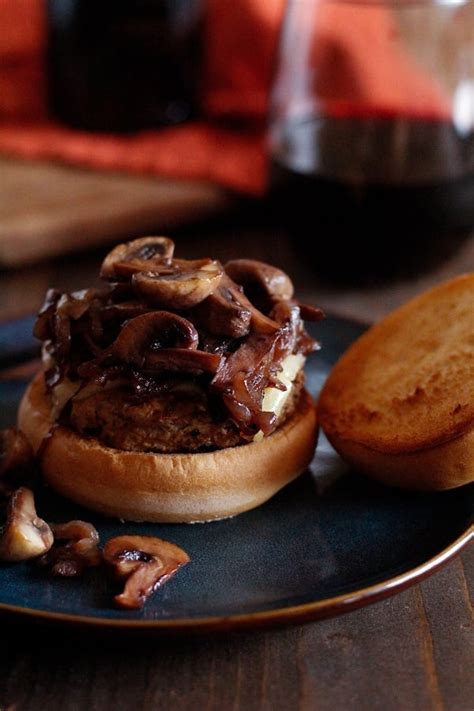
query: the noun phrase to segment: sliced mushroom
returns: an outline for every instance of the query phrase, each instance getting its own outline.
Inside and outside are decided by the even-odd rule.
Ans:
[[[99,543],[99,535],[95,527],[90,523],[80,520],[73,520],[68,522],[59,524],[50,524],[54,535],[55,541],[60,540],[79,540],[89,538],[92,542]]]
[[[171,372],[185,372],[195,374],[208,373],[215,375],[219,369],[222,361],[221,355],[200,350],[195,350],[176,348],[163,348],[147,355],[144,362],[144,368],[148,371],[160,370]]]
[[[53,534],[47,523],[37,516],[33,493],[30,489],[22,487],[15,491],[10,500],[7,511],[7,520],[0,542],[0,560],[10,562],[26,560],[40,556],[49,550],[53,544]]]
[[[174,251],[174,242],[167,237],[159,236],[149,236],[118,245],[107,255],[101,267],[100,274],[101,278],[111,280],[130,277],[134,272],[147,271],[164,265],[172,259]]]
[[[279,269],[263,262],[247,259],[236,259],[228,262],[225,266],[225,271],[232,280],[243,287],[248,298],[259,308],[265,311],[270,309],[275,300],[288,300],[292,298],[294,291],[293,283],[286,273]]]
[[[4,430],[0,431],[0,478],[8,478],[9,482],[21,483],[30,477],[34,469],[34,454],[31,446],[25,435],[21,431],[16,428],[9,428]]]
[[[278,327],[277,323],[260,312],[247,298],[240,287],[232,281],[228,275],[224,274],[216,291],[194,309],[193,313],[206,331],[213,335],[217,335],[238,338],[245,336],[252,330],[258,333],[274,333]]]
[[[166,311],[157,311],[141,315],[132,319],[125,324],[117,338],[111,346],[110,353],[118,359],[139,367],[143,367],[148,353],[157,351],[161,348],[174,347],[193,350],[197,349],[199,339],[198,332],[191,322],[184,318]]]
[[[140,609],[154,592],[171,578],[181,567],[189,562],[190,558],[184,550],[171,543],[155,537],[126,535],[110,539],[106,544],[103,551],[103,556],[117,581],[126,580],[124,591],[113,598],[119,607],[127,609]]]
[[[204,328],[211,334],[217,336],[225,336],[233,338],[240,338],[245,336],[250,332],[251,311],[240,303],[239,298],[241,294],[225,274],[217,290],[194,309],[193,314]]]
[[[74,520],[66,523],[50,525],[54,536],[54,546],[46,553],[39,558],[38,563],[41,567],[45,568],[53,575],[63,577],[76,577],[81,575],[86,568],[98,566],[102,560],[102,556],[98,547],[99,539],[99,534],[92,524],[79,520]]]
[[[147,302],[157,306],[179,310],[193,307],[200,303],[216,290],[222,278],[223,270],[219,262],[212,260],[201,260],[178,266],[178,260],[173,260],[174,272],[170,273],[155,273],[151,271],[136,273],[132,278],[132,283],[137,292],[145,298]],[[185,260],[179,260],[182,264]]]

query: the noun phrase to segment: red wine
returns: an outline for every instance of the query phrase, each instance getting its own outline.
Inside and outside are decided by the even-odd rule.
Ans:
[[[405,262],[446,247],[446,239],[454,241],[454,233],[474,227],[474,132],[462,137],[448,122],[410,119],[331,119],[304,120],[290,124],[276,136],[272,135],[271,204],[294,238],[323,258],[335,257],[343,271],[350,271],[355,264],[366,264],[387,269],[396,256]]]

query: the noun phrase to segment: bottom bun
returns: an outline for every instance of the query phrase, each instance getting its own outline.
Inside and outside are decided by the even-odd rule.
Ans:
[[[134,521],[161,522],[194,522],[225,518],[259,506],[304,471],[312,459],[317,439],[316,412],[310,396],[304,389],[294,414],[269,437],[256,442],[206,453],[191,454],[187,453],[159,454],[117,450],[103,445],[96,439],[83,437],[74,431],[62,426],[55,427],[41,449],[41,464],[45,481],[59,493],[76,502],[102,514]],[[20,405],[18,424],[37,452],[52,427],[50,399],[45,387],[43,375],[39,374],[29,386]]]

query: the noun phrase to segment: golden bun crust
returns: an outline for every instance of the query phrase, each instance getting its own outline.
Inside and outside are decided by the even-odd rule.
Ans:
[[[439,490],[463,485],[474,480],[474,274],[467,274],[444,283],[426,292],[394,311],[370,329],[349,348],[333,369],[322,391],[318,405],[318,419],[328,438],[341,456],[360,469],[388,484],[420,490]]]
[[[330,442],[343,458],[364,473],[390,486],[421,491],[439,491],[458,487],[471,482],[474,478],[474,464],[473,460],[474,444],[474,429],[446,443],[416,452],[389,454],[372,449],[357,443],[331,436]]]
[[[107,515],[135,521],[164,522],[193,522],[224,518],[253,508],[264,502],[304,471],[313,456],[317,438],[316,411],[309,395],[304,389],[295,414],[269,437],[257,442],[207,453],[189,454],[159,454],[124,451],[109,448],[92,438],[86,438],[67,428],[60,426],[54,429],[41,455],[42,469],[45,481],[61,494],[91,509]],[[28,387],[19,408],[18,423],[36,451],[51,428],[51,408],[41,372]]]

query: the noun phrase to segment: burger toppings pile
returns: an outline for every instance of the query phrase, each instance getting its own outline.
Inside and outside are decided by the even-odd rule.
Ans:
[[[56,417],[83,434],[96,437],[105,444],[121,449],[162,452],[183,451],[206,451],[249,442],[260,432],[267,437],[283,420],[274,413],[261,410],[266,387],[286,389],[278,377],[285,357],[294,354],[307,355],[318,347],[304,329],[302,318],[317,321],[323,317],[319,309],[298,304],[293,298],[293,286],[288,276],[277,268],[251,260],[233,260],[224,265],[213,259],[186,260],[174,258],[174,243],[166,237],[146,237],[115,247],[103,262],[100,274],[107,284],[102,288],[62,294],[50,289],[36,323],[35,334],[43,343],[47,387],[51,391]]]
[[[143,536],[120,536],[108,540],[103,550],[99,549],[99,534],[92,524],[78,520],[57,524],[49,524],[38,516],[32,489],[21,484],[34,484],[35,472],[33,453],[23,434],[13,427],[0,432],[0,505],[6,505],[3,525],[0,531],[0,562],[11,563],[32,560],[48,574],[58,577],[79,577],[89,568],[104,565],[111,571],[114,582],[124,584],[124,591],[113,598],[117,606],[126,609],[140,609],[150,596],[190,560],[185,551],[173,544],[155,537]]]
[[[302,367],[305,356],[317,349],[317,343],[306,333],[302,319],[317,321],[324,317],[320,309],[295,302],[290,278],[279,269],[251,260],[234,260],[224,265],[213,259],[186,260],[174,258],[174,243],[166,237],[146,237],[115,247],[102,263],[101,274],[105,287],[64,294],[50,289],[35,325],[35,335],[42,341],[46,384],[51,396],[55,427],[64,424],[118,449],[161,452],[204,451],[238,445],[269,434],[294,411],[303,384]],[[14,428],[0,432],[0,510],[5,518],[0,533],[0,562],[32,561],[52,576],[78,577],[88,569],[105,563],[115,582],[125,586],[113,599],[120,608],[135,609],[141,608],[149,596],[190,560],[180,547],[155,537],[127,535],[109,539],[101,551],[98,531],[91,524],[76,520],[58,524],[46,523],[36,512],[33,490],[36,482],[36,469],[32,449],[23,434]],[[286,405],[278,412],[264,406],[269,392],[284,391],[291,388]]]

